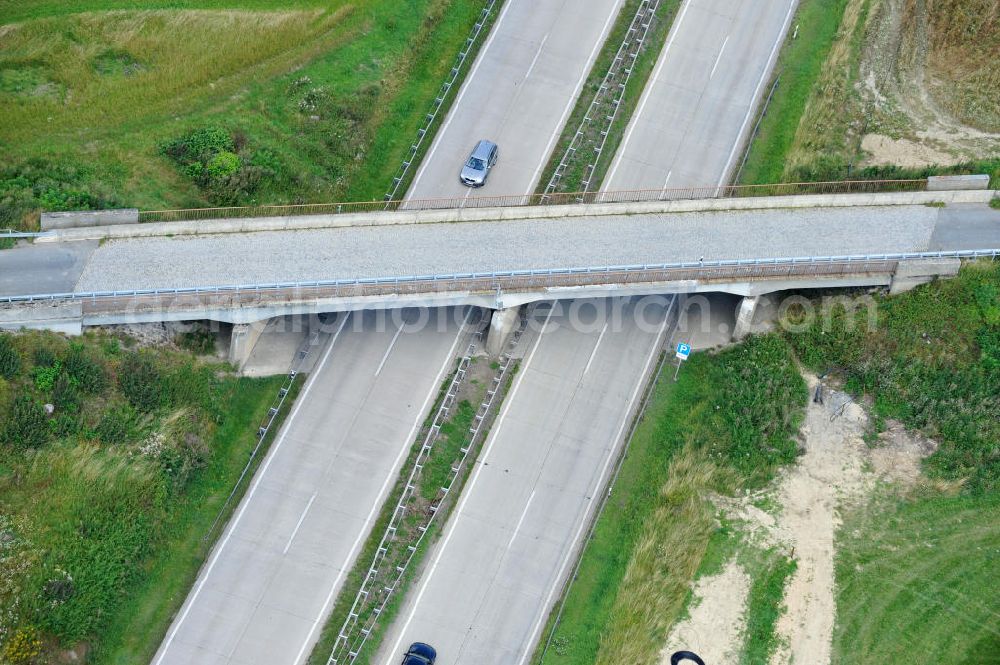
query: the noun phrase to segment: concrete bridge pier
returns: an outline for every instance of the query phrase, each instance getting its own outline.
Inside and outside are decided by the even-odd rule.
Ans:
[[[486,343],[486,350],[490,357],[495,358],[501,355],[517,326],[520,316],[520,307],[515,306],[492,311]]]
[[[735,324],[732,337],[734,341],[738,342],[743,340],[749,335],[751,331],[759,300],[762,296],[756,295],[754,296],[745,296],[742,301],[737,312]]]
[[[744,297],[737,310],[732,339],[738,342],[746,338],[749,334],[767,332],[773,329],[775,323],[779,316],[778,292],[768,292]]]
[[[231,335],[228,359],[239,371],[243,370],[254,348],[268,324],[268,319],[254,322],[234,324]]]

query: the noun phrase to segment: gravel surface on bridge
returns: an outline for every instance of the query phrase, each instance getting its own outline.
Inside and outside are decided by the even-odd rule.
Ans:
[[[77,291],[257,284],[298,281],[403,276],[530,269],[590,267],[722,259],[819,256],[927,250],[939,213],[937,207],[886,207],[703,213],[392,226],[171,238],[166,237],[109,241],[94,252],[76,286]]]

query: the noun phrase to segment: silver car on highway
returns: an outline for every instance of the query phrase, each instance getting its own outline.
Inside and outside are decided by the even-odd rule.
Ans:
[[[461,172],[460,177],[462,183],[470,187],[480,187],[484,185],[490,170],[496,163],[498,156],[498,145],[488,140],[480,140],[473,149]]]

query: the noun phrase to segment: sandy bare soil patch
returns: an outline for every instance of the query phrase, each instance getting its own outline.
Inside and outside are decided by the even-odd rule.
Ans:
[[[690,649],[692,645],[699,645],[699,654],[706,662],[715,665],[734,665],[739,662],[739,656],[745,611],[751,580],[741,565],[731,560],[718,574],[700,578],[695,584],[689,614],[672,629],[661,657],[661,665],[668,665],[671,654],[677,651]]]
[[[815,376],[806,375],[811,397],[801,431],[803,455],[766,490],[740,499],[716,498],[719,508],[746,529],[753,546],[778,548],[797,561],[797,568],[785,588],[784,612],[775,628],[780,646],[771,660],[771,665],[805,664],[822,665],[830,662],[832,634],[836,617],[834,564],[836,535],[841,523],[840,510],[865,501],[876,489],[890,483],[909,487],[919,479],[921,460],[935,449],[934,441],[908,431],[892,420],[872,448],[863,439],[869,423],[864,408],[843,392],[824,387],[822,404],[813,400],[819,380]],[[737,662],[744,632],[743,619],[750,580],[738,577],[744,570],[732,560],[719,575],[699,579],[695,586],[689,616],[672,630],[664,654],[687,643],[711,644],[713,651],[705,662],[720,663]],[[764,496],[772,497],[780,507],[767,511],[755,505]]]
[[[929,33],[930,16],[924,3],[915,3],[904,0],[877,0],[872,4],[868,41],[863,52],[858,88],[875,130],[863,134],[861,148],[870,155],[863,164],[891,164],[916,168],[933,165],[947,165],[978,158],[990,157],[1000,151],[1000,135],[993,124],[994,110],[984,109],[972,114],[980,120],[982,127],[973,127],[953,113],[941,102],[967,93],[959,79],[972,75],[976,71],[962,73],[962,63],[952,62],[951,79],[944,80],[932,64],[940,68],[939,60],[961,58],[961,54],[940,44],[934,49],[934,40],[941,42],[941,37]]]

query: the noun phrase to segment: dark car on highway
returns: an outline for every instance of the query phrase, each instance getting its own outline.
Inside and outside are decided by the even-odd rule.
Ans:
[[[428,644],[418,642],[411,644],[404,657],[401,665],[434,665],[436,658],[436,650]]]

